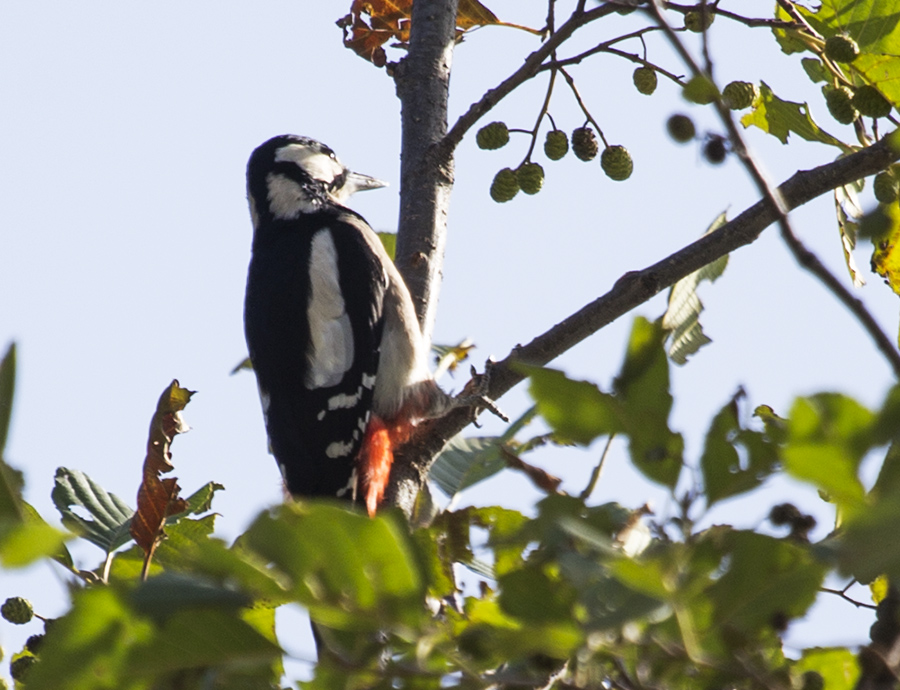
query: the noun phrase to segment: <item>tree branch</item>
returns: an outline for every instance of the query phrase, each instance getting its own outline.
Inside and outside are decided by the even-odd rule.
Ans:
[[[456,38],[456,21],[458,0],[418,0],[412,6],[409,54],[395,67],[394,74],[398,98],[401,102],[401,181],[396,262],[413,297],[420,325],[427,338],[432,332],[441,280],[446,234],[447,214],[453,182],[453,150],[436,159],[433,150],[434,145],[443,139],[447,129],[447,107],[452,56]]]
[[[516,362],[545,365],[574,346],[684,277],[730,252],[755,241],[766,228],[778,220],[778,209],[768,200],[764,198],[718,230],[705,236],[658,262],[641,270],[629,272],[619,278],[610,291],[582,308],[525,345],[516,346],[507,357],[493,366],[488,395],[496,400],[525,378],[516,368]],[[858,152],[811,170],[798,172],[777,188],[786,209],[792,210],[840,186],[877,173],[900,158],[900,150],[892,149],[887,138]],[[422,425],[395,463],[387,496],[389,502],[409,511],[434,459],[449,439],[461,431],[471,420],[467,410],[462,409]]]

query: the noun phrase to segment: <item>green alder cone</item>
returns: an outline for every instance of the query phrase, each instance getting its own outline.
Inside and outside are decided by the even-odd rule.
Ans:
[[[850,124],[860,115],[852,103],[852,92],[846,87],[824,87],[823,92],[828,110],[834,119],[840,123],[845,124]]]
[[[25,624],[31,621],[33,617],[33,609],[31,604],[28,600],[21,597],[9,597],[0,607],[0,615],[9,622],[16,624]]]
[[[601,156],[601,167],[607,176],[616,181],[623,181],[629,178],[633,171],[633,162],[630,154],[624,146],[618,145],[615,145],[605,148]]]
[[[733,81],[726,85],[723,90],[722,95],[724,103],[732,110],[741,110],[751,106],[758,94],[758,90],[755,84],[741,81]]]
[[[845,35],[838,35],[827,38],[824,50],[826,57],[833,61],[848,64],[852,62],[859,56],[860,52],[859,47],[855,40]]]
[[[704,13],[699,11],[692,11],[685,14],[684,19],[684,24],[685,28],[692,32],[701,33],[710,27],[714,20],[715,15],[711,12]]]
[[[638,92],[645,95],[651,95],[657,89],[658,81],[656,71],[650,67],[642,66],[634,70],[633,77],[633,82]]]
[[[696,129],[692,120],[689,116],[681,114],[673,114],[667,121],[667,130],[672,139],[679,143],[686,143],[694,139],[696,135]]]
[[[878,118],[886,117],[891,113],[892,107],[889,101],[884,98],[878,89],[870,85],[865,85],[858,88],[854,94],[851,101],[852,105],[862,115],[867,117]]]
[[[523,193],[531,195],[537,194],[541,190],[544,180],[544,170],[539,164],[530,162],[520,166],[516,172],[518,185]]]
[[[503,122],[491,122],[479,130],[476,136],[476,142],[479,148],[487,150],[493,150],[501,148],[507,144],[509,140],[509,133],[507,125]]]
[[[496,174],[490,188],[490,194],[492,199],[499,203],[504,203],[513,199],[518,193],[520,188],[516,172],[509,168],[504,168]]]
[[[873,182],[873,189],[876,199],[883,204],[890,204],[897,200],[900,195],[900,183],[890,171],[883,171],[875,176]]]
[[[559,160],[565,156],[569,149],[569,143],[567,135],[562,130],[554,130],[547,133],[544,145],[544,152],[548,159],[555,161]]]
[[[38,661],[34,656],[26,655],[27,656],[22,656],[12,661],[9,666],[10,672],[10,676],[19,683],[24,683],[24,681],[30,668]]]
[[[581,127],[574,130],[571,137],[572,149],[576,156],[583,161],[592,161],[597,155],[599,148],[594,132],[590,127]]]

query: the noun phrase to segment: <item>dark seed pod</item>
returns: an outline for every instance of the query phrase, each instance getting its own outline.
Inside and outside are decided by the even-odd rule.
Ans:
[[[858,88],[851,99],[852,106],[856,108],[862,116],[875,118],[886,117],[891,113],[892,107],[891,103],[884,97],[876,87],[869,85],[865,85]]]
[[[581,127],[574,130],[571,137],[572,149],[576,156],[583,161],[590,161],[594,159],[599,151],[599,147],[593,130],[589,127]]]
[[[555,161],[564,157],[568,151],[569,147],[569,142],[566,133],[560,130],[554,130],[547,133],[544,145],[544,152],[548,159]]]
[[[726,139],[718,135],[710,135],[703,147],[703,154],[707,161],[716,165],[721,164],[725,159],[727,152]]]
[[[35,655],[37,655],[45,636],[41,634],[30,635],[25,644],[25,648],[30,652]]]
[[[824,50],[825,54],[830,60],[847,64],[852,62],[859,56],[860,52],[859,47],[855,40],[845,35],[835,35],[826,40]]]
[[[544,170],[539,164],[529,162],[522,165],[516,170],[517,180],[521,191],[530,195],[536,194],[541,190],[544,180]]]
[[[840,123],[845,124],[849,124],[856,120],[859,114],[852,102],[852,92],[847,88],[842,86],[838,87],[827,86],[822,90],[826,101],[827,108],[834,119]]]
[[[499,203],[504,203],[509,201],[515,197],[520,189],[517,177],[516,172],[509,168],[504,168],[496,174],[490,188],[490,194],[492,199]]]
[[[657,89],[658,81],[656,71],[650,67],[642,66],[634,70],[633,77],[633,82],[639,93],[646,95],[650,95]]]
[[[606,147],[601,156],[601,166],[605,174],[612,179],[616,181],[622,181],[628,179],[631,175],[633,171],[633,162],[629,152],[624,146],[618,145]]]
[[[686,143],[694,139],[696,135],[696,131],[695,126],[691,118],[682,114],[675,114],[670,116],[667,122],[667,130],[670,136],[678,143]]]
[[[503,122],[493,122],[481,128],[477,133],[476,138],[476,142],[479,148],[489,150],[499,149],[507,144],[509,140],[509,133],[507,125]]]

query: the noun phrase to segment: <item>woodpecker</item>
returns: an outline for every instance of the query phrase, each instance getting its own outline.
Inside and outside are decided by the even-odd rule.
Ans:
[[[376,511],[387,485],[394,448],[407,439],[417,421],[445,414],[457,401],[437,387],[428,367],[429,346],[421,331],[407,286],[367,221],[344,205],[353,192],[386,186],[382,181],[347,170],[329,147],[306,137],[282,134],[264,143],[251,154],[247,169],[248,200],[254,229],[244,308],[245,335],[257,381],[271,451],[277,461],[288,493],[300,497],[342,497],[364,504],[370,516]]]

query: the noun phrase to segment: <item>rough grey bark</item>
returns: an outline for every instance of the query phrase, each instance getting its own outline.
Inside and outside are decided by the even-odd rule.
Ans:
[[[441,281],[449,201],[453,183],[453,152],[437,162],[434,148],[447,132],[447,111],[451,63],[456,34],[457,0],[416,0],[412,7],[409,53],[394,68],[397,93],[401,103],[401,183],[396,262],[412,294],[420,324],[425,335],[430,338],[433,328]]]
[[[515,346],[508,356],[493,367],[489,394],[495,401],[525,378],[515,367],[516,362],[545,365],[602,328],[693,272],[730,252],[755,241],[764,230],[778,220],[778,210],[767,200],[755,204],[721,228],[643,270],[629,272],[620,277],[610,291],[535,338],[529,344]],[[409,513],[434,458],[449,440],[471,422],[469,411],[460,409],[443,418],[421,425],[395,464],[386,499]],[[900,150],[893,148],[886,138],[854,154],[811,170],[798,172],[778,188],[788,210],[792,210],[838,187],[874,174],[900,158]]]

